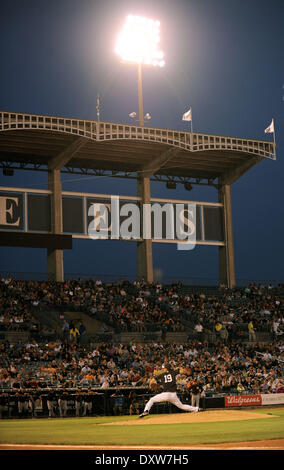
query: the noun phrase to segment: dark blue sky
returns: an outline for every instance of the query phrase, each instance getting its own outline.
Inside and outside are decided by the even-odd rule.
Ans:
[[[101,94],[101,120],[128,123],[130,111],[137,111],[137,90],[136,67],[121,65],[114,52],[116,37],[128,13],[143,15],[161,20],[161,47],[165,53],[166,66],[162,69],[147,69],[143,74],[144,111],[152,115],[151,126],[183,130],[189,125],[180,118],[190,105],[193,110],[193,127],[195,131],[256,139],[272,139],[272,135],[264,135],[264,129],[275,119],[277,150],[277,162],[265,159],[232,185],[232,195],[236,274],[237,279],[259,279],[283,280],[283,242],[284,238],[283,197],[283,147],[284,72],[283,61],[284,39],[283,30],[284,0],[153,0],[149,1],[111,0],[16,0],[1,3],[0,10],[1,67],[0,106],[2,110],[96,119],[96,95]],[[73,251],[64,253],[65,273],[136,275],[136,245],[131,242],[113,242],[75,241]],[[154,267],[162,270],[164,276],[180,278],[216,278],[218,274],[218,249],[201,247],[189,252],[178,252],[175,246],[154,243],[153,247]],[[62,177],[64,190],[136,195],[135,182],[108,178],[72,177],[64,173]],[[0,270],[15,272],[45,272],[46,266],[45,250],[34,250],[0,247]],[[151,185],[152,196],[214,201],[218,198],[216,190],[196,187],[190,194],[181,187],[173,191],[167,190],[162,182]],[[47,173],[15,171],[13,178],[0,175],[0,185],[47,189]]]

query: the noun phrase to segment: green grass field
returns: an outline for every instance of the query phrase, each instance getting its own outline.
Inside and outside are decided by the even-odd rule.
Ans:
[[[138,418],[132,416],[106,417],[35,419],[10,420],[4,419],[0,421],[0,443],[19,444],[51,444],[108,446],[113,445],[150,446],[171,446],[218,443],[225,442],[249,441],[284,438],[284,409],[268,409],[264,410],[251,410],[251,413],[265,414],[270,413],[276,417],[270,418],[262,418],[234,421],[225,421],[200,423],[162,424],[147,424],[145,418],[145,423],[134,426],[119,425],[111,426],[102,424],[117,421],[134,420]]]

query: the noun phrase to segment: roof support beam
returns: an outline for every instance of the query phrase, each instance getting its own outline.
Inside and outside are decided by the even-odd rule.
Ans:
[[[242,164],[240,165],[235,169],[227,171],[222,177],[222,184],[227,185],[229,185],[233,183],[256,164],[262,160],[262,157],[256,156],[250,158]]]
[[[58,170],[65,166],[71,158],[73,158],[78,151],[86,144],[87,140],[85,137],[80,137],[78,138],[77,138],[60,153],[57,156],[53,157],[48,166],[50,170]]]
[[[138,172],[140,173],[142,177],[149,177],[151,176],[159,170],[164,165],[179,153],[179,149],[175,148],[170,148],[170,149],[164,152],[142,168],[143,169]]]

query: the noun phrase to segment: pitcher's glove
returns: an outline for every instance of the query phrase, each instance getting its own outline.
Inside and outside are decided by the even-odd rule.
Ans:
[[[159,387],[158,383],[154,380],[156,379],[151,379],[149,385],[150,390],[153,391],[157,391]]]

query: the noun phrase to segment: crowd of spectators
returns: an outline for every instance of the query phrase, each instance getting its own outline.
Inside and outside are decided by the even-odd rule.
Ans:
[[[190,330],[197,333],[208,331],[219,332],[225,338],[235,337],[241,334],[240,325],[245,325],[248,333],[250,324],[251,339],[255,339],[254,331],[266,331],[278,336],[284,333],[283,298],[279,295],[280,289],[251,284],[242,289],[207,291],[199,290],[188,292],[180,283],[168,286],[157,283],[149,284],[142,281],[105,284],[98,280],[67,280],[62,283],[51,281],[24,281],[11,278],[0,278],[0,330],[26,330],[37,332],[42,330],[45,326],[39,321],[38,314],[52,308],[84,311],[94,318],[101,320],[116,332],[133,332],[162,331],[181,332]]]
[[[151,285],[141,282],[104,285],[100,280],[53,282],[22,281],[9,278],[0,280],[0,331],[29,331],[29,339],[11,343],[7,338],[0,341],[0,390],[5,391],[15,391],[32,390],[36,392],[44,390],[100,390],[130,388],[148,388],[154,376],[161,372],[164,361],[172,360],[180,372],[178,383],[181,390],[186,390],[192,381],[199,383],[205,394],[248,393],[277,393],[284,391],[283,376],[284,353],[283,328],[283,301],[278,288],[250,285],[243,289],[228,290],[222,289],[215,293],[184,289],[182,285],[163,286],[158,283]],[[92,317],[102,321],[115,332],[109,341],[94,343],[80,342],[80,337],[86,333],[84,325],[76,326],[68,322],[63,311],[71,308],[86,312]],[[133,339],[127,343],[120,342],[119,331],[140,332],[164,329],[168,331],[192,331],[185,343],[170,341],[137,342]],[[50,337],[41,334],[45,328],[39,316],[50,310],[58,307],[58,318],[60,322],[60,333],[56,332]],[[235,325],[247,324],[249,342],[231,341]],[[269,343],[259,343],[256,339],[254,329],[274,333]],[[214,342],[207,341],[204,331],[212,331],[216,334]]]
[[[69,388],[100,388],[105,389],[113,387],[148,387],[152,377],[161,372],[164,361],[170,359],[180,371],[180,386],[186,386],[191,379],[201,383],[206,391],[213,393],[236,391],[240,381],[246,392],[275,393],[282,382],[284,358],[284,341],[279,341],[263,345],[256,343],[248,343],[225,346],[222,342],[210,347],[196,340],[183,344],[172,342],[163,342],[138,343],[131,341],[127,344],[109,342],[83,346],[75,342],[62,341],[58,339],[45,344],[39,344],[34,340],[25,344],[11,344],[4,341],[1,346],[0,389],[18,389],[22,388],[41,389],[50,387]]]

